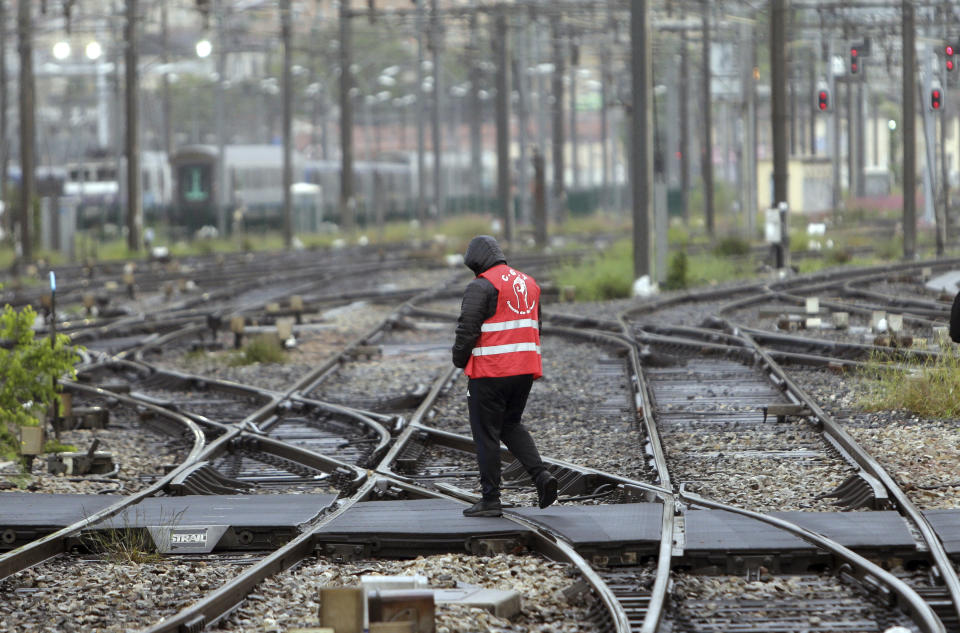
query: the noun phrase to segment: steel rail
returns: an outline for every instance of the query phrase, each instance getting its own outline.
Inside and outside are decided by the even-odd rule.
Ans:
[[[181,425],[193,440],[191,449],[182,463],[150,486],[102,510],[46,536],[6,553],[0,555],[0,580],[29,567],[66,551],[67,541],[85,528],[117,514],[129,507],[159,492],[176,477],[192,465],[203,451],[205,440],[204,434],[196,424],[188,418],[165,409],[141,402],[123,395],[75,383],[63,383],[68,389],[106,398],[115,398],[129,406],[142,406],[155,413],[170,419]]]
[[[791,522],[768,515],[712,501],[691,493],[679,492],[676,496],[678,500],[694,505],[734,513],[760,521],[786,531],[804,540],[824,549],[845,560],[858,569],[862,576],[872,576],[886,585],[901,598],[901,606],[905,605],[914,617],[915,622],[927,633],[944,633],[945,629],[943,624],[930,606],[914,589],[894,575],[846,547],[818,533]]]
[[[304,532],[200,600],[182,609],[175,615],[144,629],[142,633],[197,633],[230,613],[242,603],[253,588],[268,578],[297,564],[315,551],[315,531],[343,514],[374,489],[375,481],[369,479],[348,499],[343,501],[335,511],[326,515],[308,531]]]
[[[770,372],[777,376],[794,398],[806,405],[823,426],[824,431],[836,440],[857,462],[864,470],[881,482],[897,505],[917,527],[928,546],[932,557],[950,594],[956,612],[960,617],[960,578],[935,531],[928,521],[881,464],[871,456],[811,398],[800,388],[750,335],[740,331],[740,335],[750,344],[754,352],[765,364]]]
[[[672,490],[673,486],[668,465],[656,421],[653,417],[652,397],[649,386],[644,376],[637,343],[625,312],[617,316],[622,334],[628,341],[635,399],[635,409],[641,413],[644,430],[647,436],[659,482],[666,490]],[[658,550],[657,570],[651,592],[649,606],[641,628],[641,633],[654,633],[659,629],[668,596],[673,553],[673,534],[675,527],[676,506],[671,495],[661,495],[663,506],[660,544]]]

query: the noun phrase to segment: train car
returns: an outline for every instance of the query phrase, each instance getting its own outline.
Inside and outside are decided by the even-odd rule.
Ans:
[[[242,219],[245,228],[257,227],[278,228],[282,225],[283,194],[283,147],[276,145],[230,145],[224,147],[224,171],[225,191],[222,202],[228,223]],[[173,222],[192,231],[206,225],[217,225],[216,197],[219,151],[214,145],[191,145],[178,149],[171,157],[170,162],[175,181]],[[307,176],[315,172],[306,167],[307,161],[298,153],[293,153],[293,189],[295,212],[305,217],[295,219],[296,226],[307,227],[315,225],[323,214],[324,186],[333,179],[329,178],[320,183]],[[320,189],[298,186],[303,184],[319,185]]]
[[[119,160],[121,179],[117,178],[118,160],[114,157],[99,157],[69,163],[64,166],[66,177],[63,194],[78,200],[78,224],[80,228],[100,226],[107,222],[123,223],[119,216],[126,188],[121,186],[126,176],[126,158]],[[168,161],[165,152],[145,151],[141,153],[141,185],[142,207],[148,221],[164,214],[172,200],[172,180]]]

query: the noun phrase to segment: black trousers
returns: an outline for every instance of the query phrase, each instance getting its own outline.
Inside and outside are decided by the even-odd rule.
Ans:
[[[473,378],[468,380],[468,407],[472,434],[476,444],[482,494],[485,500],[498,500],[500,496],[501,473],[500,444],[501,440],[534,479],[545,468],[532,437],[520,421],[534,380],[531,374],[515,376],[488,378]]]

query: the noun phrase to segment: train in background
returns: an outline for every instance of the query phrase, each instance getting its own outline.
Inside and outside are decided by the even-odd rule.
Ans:
[[[180,147],[168,157],[164,152],[144,151],[141,160],[141,184],[145,224],[166,224],[186,235],[204,226],[218,226],[215,189],[219,154],[215,145],[192,145]],[[282,182],[282,145],[227,145],[224,149],[225,195],[222,200],[226,222],[229,229],[240,224],[246,229],[279,229],[282,224],[283,193]],[[374,223],[380,218],[389,221],[417,218],[417,157],[415,152],[391,152],[376,160],[355,161],[355,222],[361,226]],[[81,229],[123,226],[124,187],[118,186],[117,169],[119,165],[122,184],[126,163],[114,157],[100,157],[65,165],[61,170],[65,175],[64,194],[78,201],[77,226]],[[293,229],[297,232],[315,232],[340,223],[340,160],[318,160],[293,152]],[[446,213],[495,210],[494,155],[484,155],[479,196],[472,190],[473,176],[468,153],[450,153],[443,155]],[[433,154],[425,155],[425,203],[430,204],[433,198]]]
[[[65,164],[60,171],[64,180],[63,195],[77,201],[77,220],[78,228],[102,227],[107,224],[122,226],[124,222],[121,216],[122,197],[126,195],[125,188],[120,185],[124,179],[117,179],[118,168],[123,176],[126,171],[126,158],[97,157]],[[141,155],[141,188],[145,217],[163,217],[173,198],[173,180],[166,152],[144,151]]]
[[[231,145],[224,148],[224,176],[226,193],[223,202],[229,221],[242,221],[245,228],[258,227],[280,227],[283,201],[282,176],[282,147],[275,145]],[[417,177],[415,153],[392,153],[374,161],[354,161],[355,219],[359,225],[372,224],[382,217],[385,221],[411,219],[417,216]],[[172,223],[194,229],[207,224],[216,225],[215,194],[219,154],[216,147],[207,144],[182,147],[169,158],[175,184],[172,204]],[[293,230],[310,232],[320,230],[321,226],[340,223],[340,193],[341,161],[312,159],[293,152]],[[470,170],[467,160],[452,157],[445,158],[446,194],[450,201],[470,197]],[[432,180],[428,177],[425,195],[428,201],[432,195]],[[432,171],[432,155],[425,168]]]

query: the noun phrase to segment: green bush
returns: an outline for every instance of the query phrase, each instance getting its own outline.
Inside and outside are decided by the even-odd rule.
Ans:
[[[790,231],[790,252],[804,252],[810,250],[810,238],[806,231]]]
[[[861,397],[860,403],[866,410],[905,410],[920,416],[935,418],[955,418],[960,416],[960,353],[956,347],[951,346],[930,360],[909,365],[900,360],[894,361],[876,357],[862,374],[865,395]]]
[[[675,252],[671,257],[668,267],[664,288],[668,290],[677,290],[686,288],[688,284],[688,259],[685,251],[680,250]]]
[[[52,346],[48,338],[36,339],[33,328],[36,312],[29,306],[18,311],[7,304],[0,316],[0,338],[8,343],[10,349],[0,348],[0,419],[7,423],[0,427],[0,453],[6,458],[16,458],[19,454],[19,443],[15,437],[17,426],[36,426],[41,422],[50,404],[59,394],[54,380],[65,375],[72,378],[76,375],[74,366],[80,359],[76,349],[71,346],[69,337],[58,334]]]
[[[576,264],[566,265],[561,269],[557,279],[559,286],[576,286],[576,300],[597,301],[629,297],[633,278],[632,244],[631,240],[622,240],[593,259]]]
[[[901,258],[903,254],[903,245],[902,238],[895,237],[890,239],[881,241],[876,244],[875,254],[883,260],[896,260]]]
[[[823,256],[826,261],[833,264],[845,264],[850,262],[853,257],[852,253],[847,249],[840,247],[836,247],[825,250]]]
[[[691,238],[689,231],[683,225],[672,224],[668,229],[668,244],[673,245],[686,246],[690,244]]]
[[[745,256],[750,254],[750,245],[748,241],[738,236],[725,236],[719,240],[713,250],[714,254],[720,257],[737,256]]]
[[[282,344],[277,334],[261,334],[253,337],[243,349],[241,353],[233,359],[232,365],[247,365],[257,363],[282,363],[286,361]]]

